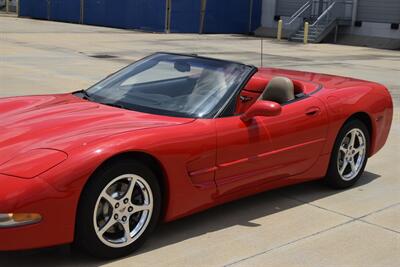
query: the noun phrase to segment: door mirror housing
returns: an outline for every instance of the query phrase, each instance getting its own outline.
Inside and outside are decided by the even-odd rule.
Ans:
[[[270,116],[276,116],[280,114],[282,109],[281,105],[279,103],[271,101],[258,100],[251,106],[249,108],[245,113],[241,115],[241,120],[245,122],[246,122],[250,121],[253,117],[260,116],[265,116],[263,117]]]

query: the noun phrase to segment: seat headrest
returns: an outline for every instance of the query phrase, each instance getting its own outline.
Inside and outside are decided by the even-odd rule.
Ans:
[[[266,88],[261,96],[261,99],[264,100],[273,101],[282,104],[292,100],[295,99],[294,90],[294,86],[293,81],[286,77],[282,77],[278,76],[270,80],[271,81],[267,84]]]

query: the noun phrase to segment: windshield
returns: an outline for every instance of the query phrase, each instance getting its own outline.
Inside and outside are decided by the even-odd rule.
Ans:
[[[239,88],[252,71],[252,67],[237,63],[219,60],[215,60],[192,56],[159,53],[141,60],[129,66],[88,89],[85,94],[90,100],[101,103],[143,112],[162,115],[197,118],[206,118],[213,117]]]

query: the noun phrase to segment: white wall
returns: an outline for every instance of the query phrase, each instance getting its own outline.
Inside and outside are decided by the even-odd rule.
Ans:
[[[371,36],[378,37],[395,39],[399,39],[400,41],[400,30],[394,30],[389,27],[392,25],[385,23],[384,23],[362,22],[362,26],[360,27],[350,27],[342,28],[344,29],[340,32],[346,34],[351,34],[363,36]]]
[[[394,39],[400,39],[400,30],[394,30],[390,29],[390,24],[380,23],[367,22],[363,22],[362,27],[344,27],[339,33],[346,34],[364,36],[374,37],[378,37]],[[280,0],[262,0],[262,11],[261,26],[267,28],[272,29],[277,27],[277,23],[274,19],[277,1]],[[351,16],[351,9],[347,10],[347,15]],[[355,20],[356,10],[354,10],[353,20]],[[358,0],[354,0],[355,4],[357,4]]]
[[[272,27],[276,27],[276,23],[274,20],[275,12],[276,8],[276,4],[277,0],[263,0],[262,3],[262,11],[261,26],[264,27],[270,28]]]

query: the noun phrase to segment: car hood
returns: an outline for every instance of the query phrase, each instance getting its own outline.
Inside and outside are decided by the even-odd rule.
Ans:
[[[116,108],[84,100],[70,94],[57,95],[37,96],[5,98],[0,99],[0,165],[18,154],[37,148],[51,148],[66,151],[75,145],[93,141],[103,137],[111,136],[120,133],[158,127],[164,127],[189,123],[195,119],[178,118],[148,114]]]

